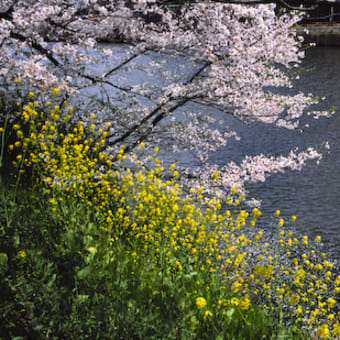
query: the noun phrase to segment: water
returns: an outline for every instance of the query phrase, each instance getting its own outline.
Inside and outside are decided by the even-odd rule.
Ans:
[[[324,109],[334,105],[339,107],[332,119],[322,118],[315,120],[310,117],[303,119],[301,127],[304,132],[296,130],[292,131],[259,123],[248,125],[244,124],[232,116],[212,108],[196,103],[187,103],[185,107],[178,109],[178,113],[187,109],[195,112],[199,111],[213,114],[224,121],[224,130],[235,130],[242,139],[238,142],[230,140],[226,147],[222,148],[211,156],[212,161],[222,165],[232,160],[238,162],[246,155],[267,154],[287,154],[293,147],[297,146],[302,150],[310,146],[318,148],[327,140],[330,145],[330,151],[323,150],[324,155],[319,165],[312,161],[301,171],[287,171],[283,174],[274,174],[264,183],[249,184],[248,189],[252,195],[262,200],[262,210],[265,216],[272,216],[275,210],[280,209],[284,216],[297,215],[295,226],[298,234],[307,235],[313,238],[317,235],[322,236],[324,246],[331,258],[340,260],[340,49],[340,48],[318,47],[309,50],[301,67],[308,69],[315,68],[315,70],[302,75],[296,83],[296,89],[328,98],[316,108]],[[160,77],[153,66],[146,70],[145,65],[152,59],[164,59],[164,55],[152,54],[138,57],[128,64],[126,70],[120,70],[118,74],[107,75],[107,79],[127,89],[144,79],[156,86],[164,85],[162,81],[164,74]],[[110,44],[106,47],[114,49],[111,59],[105,56],[102,63],[97,64],[94,68],[88,68],[88,72],[92,75],[105,74],[111,69],[119,64],[127,56],[129,49],[124,46]],[[166,71],[173,72],[179,72],[178,77],[185,77],[180,68],[181,63],[185,65],[184,70],[192,72],[194,67],[183,58],[168,56],[168,60],[164,65]],[[187,155],[181,156],[175,160],[177,164],[192,166],[198,165],[193,158]],[[115,97],[120,90],[111,87],[109,93],[110,98]],[[132,70],[128,68],[133,62],[138,66]],[[155,89],[151,88],[148,93],[154,93]],[[147,100],[152,104],[153,97]],[[265,220],[262,225],[267,225]]]
[[[274,174],[264,183],[251,184],[248,188],[251,193],[262,200],[262,210],[266,216],[273,214],[276,209],[280,209],[283,216],[297,215],[295,226],[298,234],[314,237],[320,234],[329,257],[340,260],[340,119],[340,48],[318,47],[308,51],[302,67],[309,68],[315,67],[315,70],[301,76],[296,85],[299,90],[328,97],[323,103],[318,105],[319,108],[326,108],[334,105],[339,107],[332,118],[322,118],[315,120],[309,117],[303,120],[303,125],[308,124],[303,133],[296,131],[288,131],[284,129],[258,123],[243,127],[242,123],[232,122],[241,136],[241,141],[236,143],[230,142],[227,147],[221,150],[213,157],[214,161],[223,163],[229,159],[239,160],[246,154],[268,153],[272,154],[281,153],[286,154],[292,146],[298,146],[303,149],[310,145],[316,147],[320,146],[324,141],[329,141],[330,151],[324,150],[324,155],[319,165],[314,162],[309,163],[302,171],[287,171],[283,174]]]

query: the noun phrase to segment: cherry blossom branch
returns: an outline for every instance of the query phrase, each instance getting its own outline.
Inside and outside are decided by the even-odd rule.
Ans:
[[[131,147],[127,147],[126,153],[130,151],[141,142],[145,140],[147,136],[149,136],[155,126],[168,114],[175,111],[175,110],[189,101],[197,98],[189,96],[181,99],[167,109],[166,110],[166,106],[170,103],[173,98],[169,96],[166,101],[160,104],[155,108],[137,124],[134,125],[120,137],[109,143],[110,146],[123,143],[126,139],[132,135],[138,129],[143,125],[145,125],[151,118],[155,117],[148,128],[143,134]],[[192,75],[186,83],[189,84],[193,82],[209,65],[211,64],[207,62]]]
[[[23,35],[19,33],[14,32],[10,32],[10,37],[20,41],[28,43],[31,47],[40,53],[45,56],[56,66],[60,67],[62,66],[54,57],[52,51],[45,48],[41,45],[34,41],[30,38],[28,38]]]

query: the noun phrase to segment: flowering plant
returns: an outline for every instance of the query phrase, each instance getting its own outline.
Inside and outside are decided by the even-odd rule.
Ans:
[[[57,97],[43,105],[31,93],[28,103],[19,103],[15,123],[10,130],[4,125],[0,127],[2,144],[1,165],[0,190],[1,233],[0,250],[1,299],[3,324],[0,329],[5,336],[33,336],[38,339],[80,337],[83,333],[90,337],[118,337],[142,339],[151,334],[156,338],[174,339],[183,338],[205,339],[218,338],[275,338],[308,339],[310,335],[321,339],[336,338],[340,335],[339,315],[337,311],[336,297],[340,292],[340,277],[333,272],[333,264],[318,250],[319,236],[313,243],[306,235],[299,240],[289,228],[296,218],[285,221],[279,210],[275,212],[271,243],[266,242],[264,232],[254,227],[261,223],[261,211],[256,208],[251,210],[239,209],[238,204],[245,198],[234,189],[226,201],[227,209],[221,209],[221,201],[216,197],[201,202],[202,189],[191,189],[192,198],[185,198],[177,180],[178,173],[174,164],[165,169],[155,157],[159,150],[155,148],[150,159],[150,170],[137,162],[131,170],[122,145],[115,163],[120,165],[117,170],[112,168],[113,156],[106,153],[104,148],[109,126],[105,130],[94,124],[87,127],[80,121],[70,121],[73,109],[65,102],[59,107]],[[167,180],[161,180],[162,174],[166,174]]]

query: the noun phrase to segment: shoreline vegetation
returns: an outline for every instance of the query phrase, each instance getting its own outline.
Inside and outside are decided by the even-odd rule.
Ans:
[[[6,339],[263,339],[338,339],[340,335],[339,311],[340,277],[332,272],[333,265],[319,249],[321,237],[309,241],[307,236],[299,238],[292,232],[295,216],[283,218],[278,210],[273,217],[273,235],[271,244],[265,242],[261,228],[261,211],[256,208],[248,211],[238,208],[245,197],[234,188],[224,203],[217,197],[203,198],[200,188],[190,189],[195,198],[186,198],[177,182],[178,172],[174,164],[165,169],[157,158],[157,146],[149,156],[150,168],[139,165],[137,149],[135,166],[130,167],[122,145],[116,161],[105,151],[109,123],[102,127],[96,124],[92,113],[86,123],[76,120],[73,108],[65,101],[60,102],[59,89],[53,88],[46,103],[36,101],[33,91],[18,103],[0,104],[7,117],[1,124],[0,263],[1,315],[0,336]],[[219,172],[215,171],[210,181],[218,182]],[[229,209],[220,210],[225,202]]]

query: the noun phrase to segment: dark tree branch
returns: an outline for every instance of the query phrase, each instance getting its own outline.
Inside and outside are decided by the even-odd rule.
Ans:
[[[127,64],[132,60],[137,57],[146,52],[148,50],[142,50],[144,51],[139,51],[135,53],[126,59],[121,63],[119,65],[112,69],[103,76],[106,77],[110,75],[120,69]]]
[[[11,32],[10,35],[10,37],[23,42],[26,42],[33,48],[43,55],[44,55],[56,66],[60,67],[62,66],[54,57],[51,51],[47,49],[46,49],[39,44],[34,41],[31,40],[23,35],[19,33]]]
[[[13,15],[14,7],[18,1],[19,0],[15,0],[8,9],[4,12],[0,12],[0,19],[3,19],[11,21],[13,19]]]
[[[170,113],[175,111],[178,108],[182,106],[186,103],[191,100],[196,99],[196,96],[192,97],[184,97],[178,100],[175,100],[174,104],[167,108],[166,106],[174,100],[173,98],[169,98],[167,102],[160,104],[155,108],[137,124],[134,125],[120,137],[109,143],[109,146],[112,146],[121,143],[129,137],[152,118],[151,124],[143,134],[133,143],[129,146],[124,149],[124,152],[129,152],[148,137],[158,123]],[[185,85],[192,83],[200,74],[210,66],[210,62],[207,62],[189,78]]]
[[[192,99],[193,98],[183,98],[178,101],[170,108],[162,111],[152,120],[151,124],[142,135],[140,135],[138,139],[135,142],[128,146],[124,149],[124,153],[128,153],[131,151],[142,142],[146,140],[147,138],[151,133],[157,124],[166,116],[170,113],[174,112],[176,109],[182,106]]]

